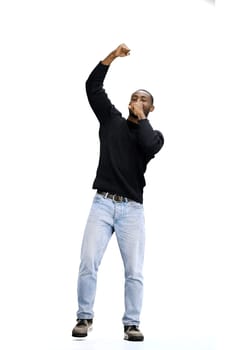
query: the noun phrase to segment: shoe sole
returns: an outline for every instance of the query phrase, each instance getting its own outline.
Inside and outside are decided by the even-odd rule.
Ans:
[[[144,341],[144,337],[142,336],[138,337],[140,336],[128,336],[126,333],[124,336],[124,340],[131,341]]]
[[[72,334],[72,337],[75,338],[82,338],[87,337],[88,334],[83,334],[77,333],[79,334]]]

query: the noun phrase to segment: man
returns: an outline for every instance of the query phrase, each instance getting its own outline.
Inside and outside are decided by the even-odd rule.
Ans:
[[[143,201],[143,189],[145,185],[144,174],[148,163],[162,147],[164,143],[163,135],[158,130],[153,130],[147,118],[150,112],[154,111],[153,97],[149,92],[143,89],[138,90],[133,93],[129,104],[129,115],[127,119],[123,118],[121,114],[110,101],[103,87],[104,80],[110,65],[118,57],[124,57],[129,55],[130,50],[125,44],[121,44],[96,66],[90,75],[86,83],[87,96],[91,107],[99,121],[100,153],[99,164],[93,186],[96,191],[84,233],[81,251],[81,260],[78,281],[78,300],[77,323],[72,332],[73,337],[86,337],[92,325],[94,315],[93,311],[96,289],[97,271],[106,248],[111,236],[115,232],[125,270],[125,311],[122,319],[124,327],[124,339],[131,341],[143,341],[144,337],[139,327],[143,293],[143,264],[145,239]]]

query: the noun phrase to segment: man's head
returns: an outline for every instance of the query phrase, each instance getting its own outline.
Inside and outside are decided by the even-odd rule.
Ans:
[[[133,106],[136,103],[140,103],[142,106],[143,111],[146,117],[148,116],[148,114],[154,110],[154,106],[153,104],[154,100],[152,94],[146,90],[144,89],[138,89],[140,90],[136,90],[131,96],[129,106]],[[137,119],[137,118],[130,107],[129,110],[129,115],[132,117]]]

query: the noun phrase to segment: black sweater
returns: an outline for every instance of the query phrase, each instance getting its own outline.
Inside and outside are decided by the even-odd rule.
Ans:
[[[163,134],[160,131],[154,130],[147,119],[143,119],[137,124],[123,118],[121,114],[110,101],[103,87],[103,83],[109,67],[99,62],[90,75],[86,83],[86,91],[89,102],[92,109],[100,123],[99,135],[100,139],[100,157],[96,177],[93,184],[93,188],[98,190],[120,195],[128,198],[143,204],[143,189],[146,183],[144,176],[147,164],[162,147],[164,142]]]

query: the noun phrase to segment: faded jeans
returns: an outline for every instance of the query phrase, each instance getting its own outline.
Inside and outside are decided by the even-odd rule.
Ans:
[[[81,260],[79,269],[78,286],[78,304],[77,319],[92,319],[94,315],[93,310],[96,292],[97,273],[100,263],[113,232],[115,232],[124,266],[125,276],[125,291],[124,296],[125,306],[125,310],[122,321],[124,325],[139,325],[140,321],[140,314],[142,305],[143,293],[143,268],[145,241],[145,233],[144,212],[143,205],[134,201],[118,202],[108,198],[104,198],[101,194],[96,194],[94,198],[84,233],[83,238],[81,252]]]

